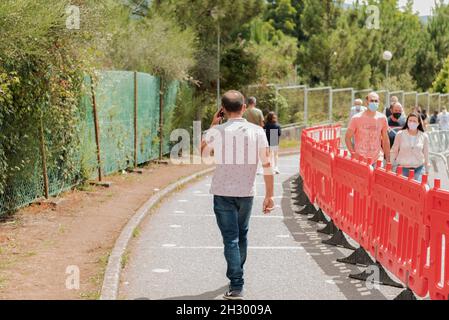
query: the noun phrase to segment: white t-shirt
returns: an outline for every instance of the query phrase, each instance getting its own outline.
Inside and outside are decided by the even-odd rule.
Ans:
[[[442,112],[438,117],[438,121],[441,130],[449,130],[449,113],[447,112]]]
[[[255,180],[259,159],[259,150],[268,148],[269,146],[265,132],[260,126],[253,124],[242,118],[240,119],[232,119],[224,124],[214,127],[207,131],[205,135],[205,142],[214,149],[214,156],[216,167],[210,191],[213,195],[232,197],[252,197],[256,195],[255,186]]]

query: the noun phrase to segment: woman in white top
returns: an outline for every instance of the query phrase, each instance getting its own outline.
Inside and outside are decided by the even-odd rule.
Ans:
[[[424,132],[424,128],[421,117],[415,113],[411,113],[408,117],[404,128],[397,134],[391,153],[391,160],[395,168],[399,166],[403,168],[403,176],[408,177],[411,170],[414,170],[416,181],[421,182],[422,180],[423,170],[425,169],[428,175],[430,167],[429,156],[429,136]]]

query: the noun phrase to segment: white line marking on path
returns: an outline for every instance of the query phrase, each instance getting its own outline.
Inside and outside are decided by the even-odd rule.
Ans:
[[[172,214],[169,215],[173,216],[177,216],[194,217],[215,217],[215,215],[210,215],[192,214],[179,213],[176,213]],[[284,216],[266,215],[267,216],[257,215],[253,215],[252,214],[251,219],[255,218],[258,219],[284,219]]]
[[[152,272],[157,273],[167,273],[170,271],[167,269],[153,269]]]
[[[163,246],[163,248],[172,249],[178,249],[199,250],[221,250],[225,248],[222,246],[197,246],[189,247],[185,246],[167,247]],[[282,246],[278,247],[274,246],[260,247],[250,247],[252,246],[248,247],[248,250],[293,250],[304,250],[304,248],[302,247],[290,246],[286,246],[282,247]],[[158,247],[151,247],[154,249],[158,249]]]

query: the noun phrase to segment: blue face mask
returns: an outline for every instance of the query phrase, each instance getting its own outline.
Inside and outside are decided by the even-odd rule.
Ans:
[[[368,104],[370,105],[368,106],[370,110],[374,112],[378,110],[379,106],[379,104],[377,103],[372,102]]]

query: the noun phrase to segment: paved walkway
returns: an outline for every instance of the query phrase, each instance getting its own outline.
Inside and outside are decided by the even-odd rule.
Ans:
[[[336,259],[348,255],[351,251],[322,245],[321,240],[329,237],[316,233],[317,229],[323,226],[307,221],[307,217],[295,215],[291,197],[291,181],[297,176],[299,156],[281,158],[281,167],[282,174],[276,177],[276,209],[269,217],[262,214],[263,188],[263,177],[257,177],[257,190],[260,195],[256,199],[250,226],[248,262],[245,269],[246,291],[246,299],[290,300],[307,299],[391,299],[402,291],[394,288],[382,287],[380,291],[368,289],[365,284],[347,277],[349,273],[364,270],[357,267],[337,263]],[[212,208],[212,196],[208,193],[210,185],[211,177],[206,177],[173,196],[162,204],[158,211],[145,221],[131,250],[129,262],[123,274],[119,297],[127,299],[220,299],[228,284],[222,242]]]

